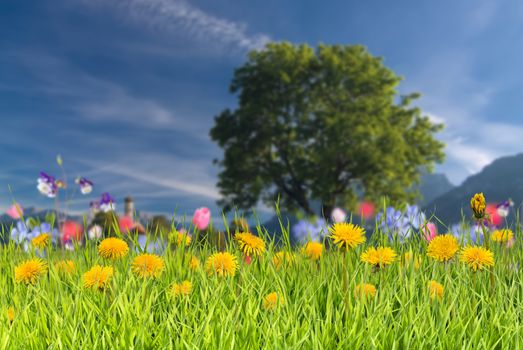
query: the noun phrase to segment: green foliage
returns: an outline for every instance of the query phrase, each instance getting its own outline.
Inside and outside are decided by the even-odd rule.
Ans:
[[[101,227],[104,237],[115,236],[119,234],[118,215],[113,211],[105,212],[99,211],[95,216],[92,221],[91,226],[97,225]]]
[[[425,169],[431,171],[434,163],[443,161],[443,144],[434,138],[434,134],[442,129],[442,125],[434,124],[417,108],[410,105],[420,94],[399,95],[397,89],[401,78],[382,64],[382,59],[373,56],[362,46],[321,45],[315,50],[306,45],[293,45],[285,42],[269,44],[264,50],[251,52],[247,63],[236,69],[230,88],[232,94],[237,94],[239,105],[235,110],[226,109],[215,118],[215,124],[210,133],[211,137],[224,151],[223,160],[215,160],[221,167],[218,185],[224,198],[220,203],[227,212],[233,208],[246,209],[254,207],[261,199],[270,206],[280,195],[282,207],[294,211],[301,209],[308,214],[313,214],[311,200],[320,201],[327,216],[336,204],[353,209],[359,196],[375,201],[386,194],[394,204],[413,200],[419,193],[407,190],[419,182],[420,172]]]

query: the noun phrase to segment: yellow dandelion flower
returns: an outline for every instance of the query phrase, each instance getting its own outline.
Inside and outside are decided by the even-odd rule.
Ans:
[[[469,247],[464,248],[461,253],[461,257],[460,258],[461,262],[466,263],[473,271],[482,270],[488,267],[494,266],[494,258],[493,253],[489,250],[482,247],[475,246]]]
[[[357,284],[355,288],[354,293],[355,298],[359,298],[374,297],[376,293],[376,287],[372,284],[363,283],[361,284]]]
[[[91,288],[95,287],[101,290],[105,289],[108,285],[114,273],[113,267],[107,266],[95,265],[88,271],[84,273],[82,278],[83,282],[83,288]]]
[[[176,297],[179,296],[188,296],[191,294],[192,288],[192,284],[190,281],[186,280],[179,284],[173,284],[172,288],[171,289],[171,294]]]
[[[361,244],[365,242],[366,239],[365,234],[365,230],[361,227],[357,225],[353,225],[352,223],[336,223],[331,227],[329,227],[330,235],[334,243],[341,249],[347,250],[352,249]]]
[[[144,278],[151,277],[155,278],[159,276],[163,271],[165,267],[164,261],[161,257],[154,254],[141,254],[134,259],[131,266],[131,270],[138,276]]]
[[[74,261],[70,260],[63,260],[55,263],[55,267],[58,272],[64,274],[68,275],[74,273],[76,269],[76,267]]]
[[[10,323],[12,323],[14,320],[15,316],[15,312],[14,307],[9,307],[6,311],[6,315]]]
[[[429,283],[428,288],[429,286],[429,293],[431,298],[433,299],[438,298],[438,299],[442,299],[444,291],[444,289],[443,285],[433,280],[432,279]]]
[[[486,209],[486,201],[483,193],[476,193],[472,198],[470,204],[470,206],[476,219],[482,219],[485,217]]]
[[[401,262],[401,266],[405,268],[409,268],[412,264],[416,270],[420,268],[421,262],[421,257],[414,255],[412,251],[408,251],[403,254],[403,258]]]
[[[312,260],[316,260],[320,259],[323,253],[323,244],[318,242],[307,242],[303,248],[303,252],[308,258]]]
[[[271,311],[284,304],[284,299],[279,294],[275,292],[271,292],[273,293],[270,293],[266,296],[265,297],[263,301],[263,308],[268,311]]]
[[[205,267],[206,271],[210,275],[216,274],[221,277],[228,276],[234,276],[238,268],[237,258],[228,252],[222,253],[216,253],[212,255],[207,259]]]
[[[20,283],[31,284],[35,284],[41,275],[43,275],[47,270],[47,266],[42,260],[38,259],[31,259],[33,260],[28,260],[22,263],[15,268],[15,278],[16,282]]]
[[[497,230],[493,232],[491,237],[493,241],[501,243],[504,243],[510,241],[513,237],[513,231],[509,229],[500,229],[502,230]]]
[[[169,235],[170,241],[177,244],[178,245],[184,245],[186,246],[190,244],[191,240],[191,236],[190,236],[186,233],[181,232],[177,231],[174,231]]]
[[[51,235],[47,233],[44,233],[37,236],[31,240],[32,245],[39,249],[43,249],[48,246],[50,241]]]
[[[281,251],[279,252],[278,252],[273,256],[272,261],[277,270],[278,269],[279,269],[283,266],[289,266],[293,264],[295,259],[294,255],[292,253],[288,252]]]
[[[240,233],[235,235],[235,239],[236,239],[243,253],[247,256],[259,256],[265,252],[265,242],[260,238],[248,232]]]
[[[105,239],[101,241],[98,247],[98,251],[100,256],[107,259],[115,260],[123,257],[127,255],[129,251],[128,244],[123,240],[115,237],[111,237]]]
[[[190,260],[189,265],[190,270],[194,271],[200,268],[200,262],[198,258],[194,256],[192,256]]]
[[[389,247],[380,247],[376,248],[372,247],[366,250],[361,256],[361,261],[372,265],[377,268],[381,268],[394,262],[397,256],[394,250]]]
[[[454,236],[450,234],[437,236],[429,242],[427,251],[427,255],[432,258],[441,262],[448,261],[453,258],[459,249],[459,245],[457,240]]]

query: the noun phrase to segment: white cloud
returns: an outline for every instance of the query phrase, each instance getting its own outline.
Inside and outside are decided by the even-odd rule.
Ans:
[[[201,43],[212,46],[227,52],[232,49],[242,51],[263,48],[271,39],[267,34],[249,34],[245,24],[229,20],[210,14],[183,0],[149,0],[101,1],[84,0],[84,3],[91,5],[96,4],[100,6],[110,4],[117,7],[118,11],[137,23],[171,34],[191,38]]]

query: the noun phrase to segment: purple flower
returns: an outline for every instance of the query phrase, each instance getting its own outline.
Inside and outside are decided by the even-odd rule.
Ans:
[[[81,193],[85,195],[86,194],[88,194],[92,192],[93,184],[91,181],[83,177],[80,177],[75,180],[75,181],[78,185],[79,183]]]
[[[54,198],[56,195],[58,188],[54,177],[49,175],[42,171],[39,176],[37,180],[37,188],[40,192],[42,194],[50,198]]]
[[[99,208],[104,212],[114,211],[115,210],[114,199],[109,193],[105,192],[106,193],[103,193],[101,198],[99,202]]]

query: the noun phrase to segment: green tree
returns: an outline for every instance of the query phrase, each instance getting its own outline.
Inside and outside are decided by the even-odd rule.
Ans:
[[[264,50],[250,52],[247,63],[236,69],[229,90],[238,97],[238,107],[234,110],[226,109],[216,117],[210,136],[225,152],[222,160],[214,160],[220,167],[218,186],[224,198],[218,202],[225,210],[253,208],[260,199],[272,205],[280,195],[280,204],[291,212],[301,209],[308,214],[314,214],[311,204],[312,200],[321,202],[323,213],[327,218],[335,205],[353,208],[359,197],[377,201],[385,195],[395,204],[412,201],[419,193],[410,189],[419,182],[421,170],[432,171],[434,163],[443,161],[443,144],[433,137],[444,125],[434,124],[416,107],[410,105],[420,94],[400,95],[397,90],[401,78],[384,65],[381,58],[372,56],[363,46],[320,45],[316,50],[306,45],[294,45],[285,42],[269,44]]]

